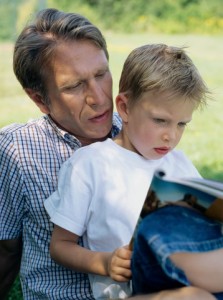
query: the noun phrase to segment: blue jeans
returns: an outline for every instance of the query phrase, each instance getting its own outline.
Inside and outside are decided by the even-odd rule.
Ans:
[[[190,285],[183,271],[175,266],[168,257],[175,252],[202,252],[219,249],[223,247],[223,235],[222,224],[211,220],[198,212],[188,208],[174,205],[170,205],[159,209],[145,217],[141,222],[135,240],[131,265],[132,271],[132,281],[134,294],[139,294],[150,293],[167,289],[172,289]],[[223,292],[213,295],[219,299],[223,299]]]

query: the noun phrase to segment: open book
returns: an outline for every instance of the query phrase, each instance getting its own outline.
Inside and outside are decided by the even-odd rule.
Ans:
[[[223,182],[202,178],[179,178],[167,177],[165,173],[161,170],[154,173],[154,175],[141,212],[139,218],[135,231],[137,231],[138,225],[142,218],[151,212],[164,205],[169,204],[180,201],[182,205],[185,203],[190,206],[198,210],[203,213],[208,217],[223,222]],[[130,249],[132,246],[134,235],[130,243]]]

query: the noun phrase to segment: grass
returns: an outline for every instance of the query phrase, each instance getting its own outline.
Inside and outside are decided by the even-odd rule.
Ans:
[[[198,169],[203,176],[215,179],[223,180],[223,143],[221,139],[223,135],[223,119],[222,115],[223,109],[223,78],[222,74],[223,66],[223,61],[222,57],[223,49],[223,40],[222,36],[176,35],[163,35],[137,34],[125,35],[108,32],[105,35],[108,42],[108,46],[110,55],[110,65],[113,76],[114,86],[114,98],[118,90],[118,82],[124,60],[130,51],[137,46],[148,43],[166,43],[171,45],[188,47],[187,51],[200,71],[207,84],[213,93],[213,101],[210,101],[208,107],[201,112],[199,111],[194,114],[194,119],[187,129],[183,138],[178,148],[182,148]],[[12,54],[13,48],[12,44],[0,44],[0,128],[13,122],[25,122],[31,118],[35,118],[41,115],[38,109],[26,95],[16,80],[12,70]],[[8,299],[18,300],[22,299],[17,281]]]
[[[182,148],[199,170],[203,176],[216,179],[223,180],[223,144],[221,140],[223,133],[223,120],[222,116],[223,106],[223,78],[221,74],[223,67],[222,53],[223,49],[223,42],[222,37],[210,36],[188,35],[152,35],[146,34],[125,36],[127,35],[118,35],[108,34],[107,39],[109,43],[110,54],[111,58],[110,62],[114,80],[114,96],[117,92],[118,79],[121,67],[125,58],[130,50],[137,46],[148,43],[166,43],[171,45],[188,47],[187,52],[193,60],[206,82],[212,92],[213,100],[209,101],[208,106],[202,111],[197,111],[194,115],[193,121],[188,127],[178,148]]]
[[[213,93],[213,101],[210,101],[208,107],[204,111],[195,113],[193,122],[189,125],[181,142],[179,147],[182,148],[197,167],[203,176],[223,180],[223,158],[222,154],[223,148],[221,138],[223,131],[223,120],[222,116],[223,106],[223,79],[221,72],[223,69],[223,61],[222,57],[223,49],[223,41],[222,36],[177,35],[130,34],[130,35],[107,32],[105,35],[108,42],[108,46],[110,55],[110,65],[113,76],[114,86],[114,98],[118,90],[118,82],[124,60],[130,51],[137,46],[148,43],[165,43],[178,46],[184,46],[188,47],[187,51],[195,63]],[[11,44],[0,44],[0,66],[1,70],[0,77],[0,128],[12,122],[23,122],[41,115],[38,109],[26,95],[18,83],[12,71],[12,53],[13,49]]]

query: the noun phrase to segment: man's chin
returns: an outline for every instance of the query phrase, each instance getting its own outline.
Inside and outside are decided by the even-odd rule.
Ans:
[[[81,142],[82,146],[88,145],[94,143],[94,142],[103,141],[107,139],[109,137],[111,137],[110,132],[110,130],[108,133],[104,133],[92,135],[88,137],[83,138],[79,138]]]

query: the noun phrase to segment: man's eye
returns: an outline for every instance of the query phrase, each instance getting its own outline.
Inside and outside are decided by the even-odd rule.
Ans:
[[[80,82],[79,82],[75,84],[70,86],[67,86],[66,89],[67,90],[69,91],[77,89],[80,87],[81,87],[82,83]]]
[[[95,76],[97,78],[103,78],[109,71],[109,69],[104,69],[106,70],[102,70],[98,72]]]
[[[99,73],[95,76],[98,78],[103,77],[104,76],[106,72],[102,72],[100,73]]]

